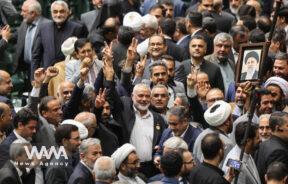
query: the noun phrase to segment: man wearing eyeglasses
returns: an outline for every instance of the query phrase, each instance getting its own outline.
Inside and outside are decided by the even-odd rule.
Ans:
[[[121,183],[138,184],[142,184],[146,183],[137,174],[140,167],[140,161],[136,152],[136,148],[133,145],[126,143],[115,151],[112,155],[111,157],[115,162],[116,169],[119,170],[118,177],[118,178]]]

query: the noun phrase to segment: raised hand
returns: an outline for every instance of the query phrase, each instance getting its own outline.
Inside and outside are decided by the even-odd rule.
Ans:
[[[45,72],[45,78],[43,82],[44,83],[48,83],[52,78],[57,76],[59,73],[59,72],[58,68],[54,67],[55,66],[51,66],[47,68]]]
[[[102,88],[100,88],[98,95],[96,97],[95,102],[95,106],[96,108],[100,108],[104,106],[106,99],[105,101],[106,93],[106,87],[103,91]]]
[[[33,86],[36,87],[40,87],[43,82],[45,78],[45,69],[43,68],[39,68],[35,70],[34,75],[34,81],[32,83]]]
[[[80,69],[80,78],[81,82],[83,82],[84,83],[87,78],[89,70],[89,68],[88,67],[84,67]]]
[[[127,55],[126,58],[127,58],[127,62],[133,63],[136,59],[137,55],[137,51],[138,41],[134,36],[132,39],[132,41],[129,47],[128,48],[126,55]]]
[[[93,61],[88,57],[86,57],[82,60],[81,65],[80,69],[81,68],[83,68],[88,67],[88,68],[92,65]]]
[[[110,60],[112,63],[113,59],[113,53],[112,49],[113,45],[113,42],[111,42],[109,46],[106,41],[105,43],[104,41],[105,46],[103,50],[102,49],[103,59],[101,60]]]
[[[136,66],[135,77],[142,77],[144,73],[145,68],[147,60],[147,55],[146,55],[142,57],[141,56],[140,62],[138,62]]]
[[[196,78],[196,74],[192,73],[190,73],[187,77],[187,87],[190,89],[194,89],[195,87],[196,81],[197,83]]]
[[[2,37],[3,38],[8,41],[10,39],[11,35],[11,30],[9,25],[6,25],[1,29],[1,33]]]
[[[112,81],[114,76],[114,71],[113,67],[112,60],[108,58],[104,58],[103,60],[104,64],[103,69],[104,76],[107,81]]]

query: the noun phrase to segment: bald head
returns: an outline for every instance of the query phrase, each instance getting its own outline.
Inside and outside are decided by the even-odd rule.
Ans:
[[[11,93],[12,89],[13,89],[13,85],[11,79],[10,74],[3,70],[0,70],[0,95],[5,96],[6,96]]]
[[[11,110],[9,106],[9,105],[6,104],[2,102],[0,102],[0,131],[2,131],[6,128],[11,124],[12,118]]]
[[[98,158],[96,162],[95,163],[93,171],[95,175],[96,181],[108,182],[108,183],[112,181],[113,180],[116,173],[115,166],[115,164],[111,157],[104,156],[99,158]]]
[[[74,120],[79,122],[83,124],[88,130],[88,137],[92,137],[94,134],[97,127],[97,122],[95,114],[88,112],[82,112],[78,114],[77,115],[74,119]]]
[[[57,94],[58,97],[61,102],[61,103],[65,103],[70,100],[73,90],[75,86],[72,82],[68,81],[63,81],[65,82],[60,83]]]

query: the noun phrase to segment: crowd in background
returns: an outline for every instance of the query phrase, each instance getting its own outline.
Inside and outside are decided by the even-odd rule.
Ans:
[[[0,66],[6,64],[1,59],[9,43],[15,43],[15,53],[13,57],[13,67],[10,71],[0,70],[0,184],[104,184],[109,183],[138,184],[151,183],[180,184],[221,184],[232,183],[247,184],[287,184],[288,180],[288,1],[284,0],[130,0],[92,0],[94,9],[81,15],[80,20],[75,19],[69,5],[69,1],[57,0],[50,5],[51,17],[43,17],[41,4],[36,0],[24,0],[21,9],[22,22],[14,33],[9,25],[18,13],[10,0],[0,0],[0,25],[1,29],[0,52]],[[11,75],[23,72],[24,91],[28,93],[28,98],[19,103],[11,95],[13,88]],[[273,29],[273,16],[276,15],[275,29]]]

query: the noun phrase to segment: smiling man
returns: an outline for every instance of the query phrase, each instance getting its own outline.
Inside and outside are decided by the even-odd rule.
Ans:
[[[32,59],[31,66],[32,64],[32,69],[31,73],[34,74],[34,72],[37,68],[42,67],[46,68],[49,66],[53,65],[58,62],[62,61],[66,58],[61,51],[61,46],[64,41],[70,37],[75,36],[79,38],[86,37],[87,31],[85,27],[81,24],[68,20],[69,16],[69,9],[67,3],[64,1],[56,0],[51,5],[51,14],[53,21],[46,23],[42,24],[39,28],[38,32],[35,36],[35,41],[33,45],[32,54]]]

